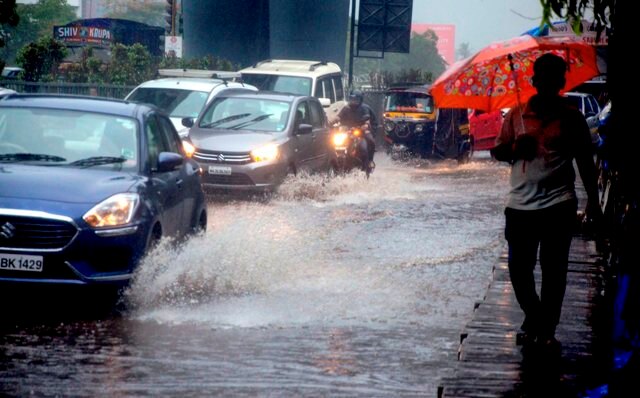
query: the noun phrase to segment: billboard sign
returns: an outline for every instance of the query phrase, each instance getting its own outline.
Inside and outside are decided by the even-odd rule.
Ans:
[[[108,47],[112,44],[113,36],[110,29],[101,27],[83,26],[54,26],[54,38],[68,44],[91,44],[104,47]]]
[[[165,36],[165,54],[174,56],[178,58],[182,58],[182,36]]]
[[[448,65],[452,65],[456,61],[455,38],[455,25],[451,24],[411,24],[411,32],[418,34],[422,34],[428,30],[432,30],[438,36],[437,49],[439,53],[447,63]]]

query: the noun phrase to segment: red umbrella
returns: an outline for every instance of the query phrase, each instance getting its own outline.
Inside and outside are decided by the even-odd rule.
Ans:
[[[548,52],[554,53],[564,58],[567,62],[568,68],[565,89],[569,90],[599,74],[595,49],[578,38],[568,37],[535,37],[524,35],[506,41],[493,43],[465,60],[457,62],[445,71],[432,85],[431,92],[437,106],[443,108],[467,108],[491,111],[503,108],[509,108],[527,101],[536,91],[531,82],[534,61],[541,55]]]

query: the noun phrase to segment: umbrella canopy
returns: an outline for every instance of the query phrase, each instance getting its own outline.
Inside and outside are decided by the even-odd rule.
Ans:
[[[506,41],[493,43],[465,60],[457,62],[445,71],[432,85],[431,92],[438,107],[480,109],[488,112],[499,109],[512,107],[527,101],[536,91],[531,82],[533,74],[533,64],[540,55],[551,52],[564,58],[568,66],[565,89],[569,90],[599,74],[595,48],[579,39],[568,37],[535,37],[524,35]]]

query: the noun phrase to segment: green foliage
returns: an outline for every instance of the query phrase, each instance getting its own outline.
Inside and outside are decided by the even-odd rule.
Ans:
[[[16,4],[16,0],[0,0],[0,48],[5,46],[6,40],[8,35],[7,30],[18,25],[20,18],[17,12]]]
[[[0,58],[7,59],[10,63],[14,60],[19,49],[30,43],[36,42],[40,37],[51,37],[54,25],[62,25],[77,19],[73,7],[68,5],[66,0],[40,0],[34,4],[18,4],[16,10],[19,20],[17,24],[13,26],[7,26],[3,25],[2,29],[7,37],[5,48],[0,49]],[[8,1],[0,0],[3,4]],[[2,13],[4,17],[4,9]]]
[[[109,77],[106,74],[106,65],[102,64],[101,60],[93,55],[93,50],[90,46],[82,50],[80,62],[61,65],[60,74],[64,81],[76,83],[105,83]]]
[[[385,58],[381,60],[358,58],[354,59],[354,76],[367,76],[368,83],[374,87],[381,88],[393,82],[408,81],[422,81],[426,83],[431,82],[434,76],[440,75],[446,69],[446,63],[437,50],[437,36],[434,32],[429,30],[422,34],[412,34],[409,54],[389,53],[385,54]]]
[[[461,43],[456,52],[459,60],[464,59],[470,57],[473,53],[470,46],[468,42],[465,42]]]
[[[118,43],[111,46],[111,60],[106,72],[109,77],[110,83],[118,85],[136,85],[151,79],[155,76],[157,69],[152,57],[147,49],[142,45],[138,43],[128,46]]]
[[[43,37],[36,42],[30,43],[19,50],[16,58],[17,64],[24,69],[23,76],[24,80],[34,82],[55,80],[59,65],[69,52],[63,43],[52,38]]]
[[[610,22],[610,18],[613,14],[616,0],[540,0],[543,13],[541,23],[541,27],[546,24],[551,25],[554,15],[572,23],[573,30],[579,34],[582,27],[580,22],[588,9],[592,9],[596,25],[597,32],[601,32]]]
[[[161,69],[197,69],[212,70],[231,71],[240,69],[240,65],[234,65],[228,60],[210,55],[198,58],[178,58],[174,56],[166,56],[160,60],[158,68]]]

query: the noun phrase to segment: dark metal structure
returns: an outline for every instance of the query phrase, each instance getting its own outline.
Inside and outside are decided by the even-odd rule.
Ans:
[[[184,23],[184,53],[188,58],[209,55],[224,57],[243,67],[270,58],[323,60],[334,62],[343,67],[345,63],[346,46],[349,11],[349,0],[218,0],[182,0],[182,12]]]

